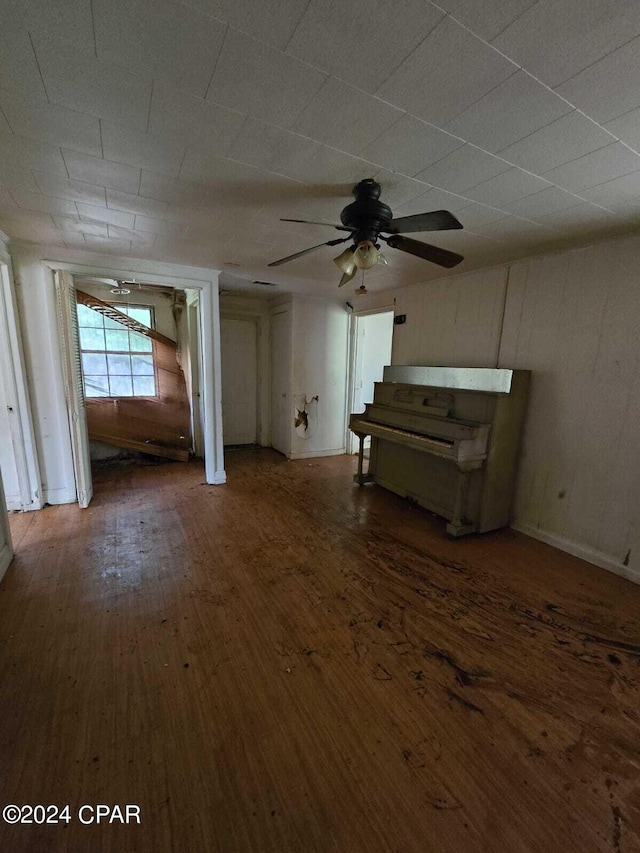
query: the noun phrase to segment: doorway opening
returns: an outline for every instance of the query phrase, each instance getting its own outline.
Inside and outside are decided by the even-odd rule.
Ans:
[[[384,367],[391,364],[392,350],[394,310],[388,308],[352,315],[352,352],[350,372],[350,413],[360,413],[365,411],[366,404],[373,401],[374,383],[382,381]],[[347,444],[348,453],[355,454],[358,450],[358,441],[356,436],[348,429]],[[365,438],[365,448],[369,447],[370,437]]]
[[[202,353],[200,330],[200,290],[77,275],[59,269],[56,275],[60,330],[78,502],[81,507],[88,506],[93,493],[91,470],[93,464],[170,460],[185,462],[195,456],[203,456]]]

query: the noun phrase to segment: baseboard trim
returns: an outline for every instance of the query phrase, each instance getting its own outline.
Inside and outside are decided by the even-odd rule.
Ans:
[[[77,495],[75,489],[73,491],[63,488],[58,489],[47,489],[43,490],[43,504],[58,505],[73,503],[77,503]]]
[[[622,564],[604,553],[544,530],[539,529],[518,521],[513,521],[510,526],[516,530],[579,558],[622,577],[636,584],[640,584],[640,573]]]
[[[0,580],[1,582],[13,558],[13,553],[9,545],[5,543],[0,551]]]
[[[344,455],[346,451],[344,447],[336,449],[319,451],[311,451],[291,453],[289,457],[292,460],[309,458],[328,457],[326,456]]]

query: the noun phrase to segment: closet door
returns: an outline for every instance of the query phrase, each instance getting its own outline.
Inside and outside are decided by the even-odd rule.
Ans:
[[[258,369],[257,346],[257,323],[252,319],[241,319],[221,316],[222,413],[223,419],[223,438],[225,446],[257,444],[258,422]]]

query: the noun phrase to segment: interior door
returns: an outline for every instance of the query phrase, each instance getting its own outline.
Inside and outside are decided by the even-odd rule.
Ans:
[[[244,445],[257,443],[258,421],[257,399],[258,393],[257,324],[253,319],[241,319],[221,317],[221,354],[223,441],[225,445]]]
[[[273,448],[288,456],[291,451],[291,432],[293,424],[293,410],[290,398],[291,333],[291,318],[288,312],[273,314],[271,322],[271,352],[272,364],[271,377],[272,381],[271,394],[271,443]]]
[[[70,430],[78,503],[81,508],[87,508],[92,498],[92,483],[88,434],[82,374],[75,289],[72,275],[63,269],[55,272],[55,280],[60,330],[60,338]]]

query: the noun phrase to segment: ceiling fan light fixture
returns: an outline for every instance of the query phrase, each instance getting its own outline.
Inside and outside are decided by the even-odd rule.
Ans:
[[[353,252],[354,262],[357,268],[365,270],[373,267],[379,262],[380,252],[371,241],[366,240],[359,243]]]
[[[348,276],[351,276],[357,266],[354,257],[354,249],[350,247],[343,251],[340,255],[333,259],[334,262],[343,273]]]

